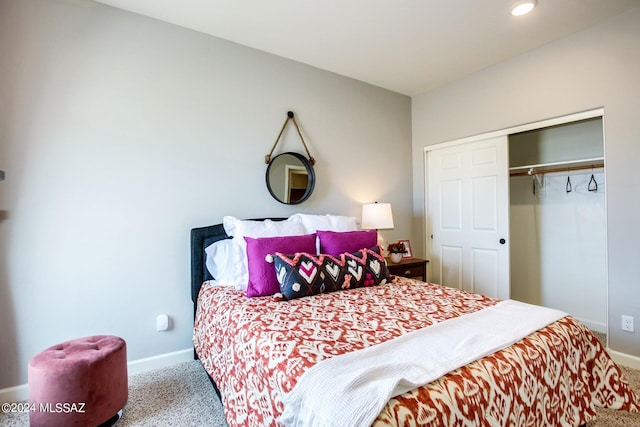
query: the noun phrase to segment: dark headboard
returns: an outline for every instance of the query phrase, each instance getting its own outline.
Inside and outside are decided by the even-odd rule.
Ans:
[[[201,286],[204,281],[213,279],[206,267],[206,257],[205,248],[217,241],[230,238],[226,233],[222,224],[218,224],[209,226],[191,229],[191,300],[196,303],[199,291]]]
[[[206,257],[205,248],[217,241],[230,238],[226,233],[222,224],[217,224],[208,226],[191,229],[191,298],[194,304],[194,315],[198,295],[203,282],[209,280],[213,279],[206,267]],[[267,218],[276,221],[280,221],[286,218]],[[266,218],[252,219],[250,220],[262,221]]]

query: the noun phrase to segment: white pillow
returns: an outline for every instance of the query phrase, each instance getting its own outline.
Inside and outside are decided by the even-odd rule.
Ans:
[[[314,233],[319,230],[324,231],[344,232],[349,231],[354,231],[358,230],[358,226],[357,219],[354,217],[333,215],[317,215],[297,213],[289,217],[288,221],[299,223],[303,225],[305,230],[305,234],[309,234]]]
[[[301,223],[288,220],[278,221],[274,221],[267,219],[262,221],[242,220],[232,216],[223,216],[223,226],[227,235],[232,236],[235,241],[244,249],[246,249],[246,244],[244,237],[260,238],[261,237],[272,237],[309,234],[305,232],[305,227]]]
[[[224,239],[214,243],[205,248],[206,255],[206,266],[208,271],[219,285],[229,285],[239,290],[245,290],[248,282],[248,271],[242,261],[242,249],[231,239]]]
[[[248,283],[248,261],[247,257],[245,236],[254,238],[299,235],[306,235],[304,226],[300,223],[287,220],[279,221],[274,221],[267,219],[262,221],[246,220],[242,220],[232,216],[224,216],[222,221],[226,234],[234,238],[226,240],[233,241],[234,249],[232,254],[235,259],[231,267],[235,273],[230,277],[237,282],[233,284],[236,289],[242,290],[246,290]],[[214,278],[218,279],[214,274]]]

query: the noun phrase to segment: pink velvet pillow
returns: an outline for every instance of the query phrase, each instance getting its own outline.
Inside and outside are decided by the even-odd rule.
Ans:
[[[336,256],[346,252],[351,253],[358,251],[365,248],[370,248],[377,245],[377,230],[365,230],[341,232],[327,231],[322,231],[318,230],[317,233],[319,241],[319,245],[320,253]]]
[[[315,253],[316,247],[316,233],[306,235],[259,238],[244,237],[247,244],[248,274],[249,278],[246,293],[247,297],[268,296],[280,292],[279,282],[278,282],[273,264],[266,261],[266,256],[278,252],[288,254],[293,254],[300,252]]]

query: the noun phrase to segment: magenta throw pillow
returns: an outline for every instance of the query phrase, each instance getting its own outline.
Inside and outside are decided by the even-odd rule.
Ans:
[[[341,232],[327,231],[318,231],[317,233],[319,241],[319,245],[320,253],[336,256],[346,252],[351,253],[358,251],[365,248],[370,248],[377,245],[377,230],[365,230]]]
[[[266,260],[267,255],[271,255],[277,252],[289,254],[294,254],[300,252],[314,253],[316,249],[316,233],[304,235],[275,237],[257,238],[244,237],[247,244],[248,276],[249,278],[246,293],[247,297],[268,296],[280,292],[280,288],[273,265]]]

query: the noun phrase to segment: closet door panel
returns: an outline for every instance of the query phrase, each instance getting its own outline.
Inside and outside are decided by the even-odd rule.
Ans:
[[[429,234],[432,277],[434,282],[499,298],[509,298],[509,271],[508,164],[506,135],[432,150],[427,153],[427,172],[428,212],[431,223]]]
[[[445,175],[448,171],[456,171],[462,169],[463,166],[462,161],[463,157],[462,152],[459,151],[455,152],[451,152],[443,155],[440,159],[440,167]]]
[[[499,255],[496,250],[490,250],[474,248],[472,251],[472,291],[475,292],[486,295],[496,295],[498,292],[497,286],[498,280],[498,259]]]
[[[453,180],[451,181],[446,181],[441,183],[441,213],[440,211],[441,225],[442,229],[453,231],[457,230],[458,231],[462,230],[462,180]]]
[[[498,153],[496,147],[483,147],[471,150],[471,167],[482,167],[487,166],[492,167],[497,165],[498,159]]]
[[[440,258],[442,261],[440,264],[440,276],[441,280],[439,284],[459,289],[463,289],[463,283],[462,279],[463,275],[463,247],[445,246],[440,247]]]
[[[495,176],[473,178],[471,182],[472,192],[472,210],[473,214],[472,221],[472,226],[473,230],[478,231],[482,230],[489,231],[497,231],[498,226],[497,221],[497,185]]]

